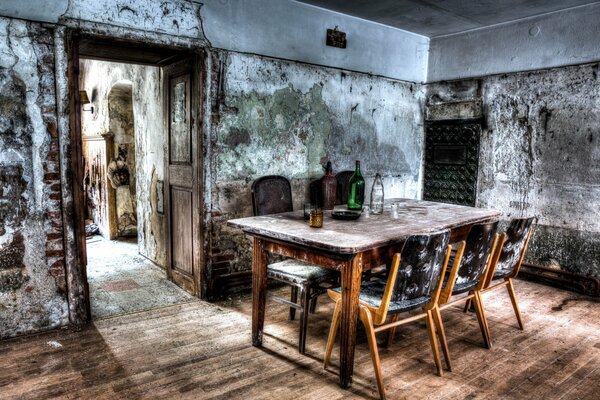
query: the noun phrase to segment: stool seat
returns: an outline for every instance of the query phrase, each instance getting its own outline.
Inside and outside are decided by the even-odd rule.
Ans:
[[[270,278],[298,285],[308,284],[313,285],[332,281],[337,279],[338,274],[336,271],[330,270],[301,261],[293,259],[288,259],[283,261],[271,264],[267,266],[267,276]]]

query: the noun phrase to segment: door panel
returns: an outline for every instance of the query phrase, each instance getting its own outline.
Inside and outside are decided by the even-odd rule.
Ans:
[[[172,188],[171,194],[172,208],[171,206],[172,216],[172,233],[174,238],[172,248],[172,268],[186,274],[193,275],[193,244],[192,240],[193,234],[192,203],[192,194],[187,190]]]
[[[199,295],[200,280],[202,232],[201,220],[202,200],[201,151],[199,128],[195,122],[200,120],[198,63],[195,56],[164,67],[165,106],[167,141],[168,146],[165,179],[165,211],[167,215],[167,272],[169,279],[194,295]]]
[[[170,157],[171,163],[191,163],[192,144],[190,120],[190,74],[186,74],[172,79],[170,83],[170,102],[171,106],[170,113],[170,122],[171,126],[170,137]]]

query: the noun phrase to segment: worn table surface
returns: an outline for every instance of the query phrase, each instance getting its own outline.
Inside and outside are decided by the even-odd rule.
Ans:
[[[398,205],[398,217],[393,219],[389,207],[380,215],[369,214],[352,221],[336,220],[331,217],[331,211],[325,211],[323,228],[311,228],[304,219],[302,210],[272,215],[243,218],[227,221],[230,225],[238,227],[248,234],[267,237],[340,254],[352,254],[404,241],[409,235],[423,234],[444,229],[450,229],[467,224],[471,224],[498,217],[502,214],[494,210],[408,199],[394,199],[393,202]]]

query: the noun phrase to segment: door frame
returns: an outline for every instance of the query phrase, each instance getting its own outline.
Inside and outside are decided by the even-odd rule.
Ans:
[[[83,175],[83,160],[81,114],[79,91],[79,68],[81,56],[80,47],[82,39],[89,43],[97,43],[105,50],[114,45],[119,51],[106,56],[93,57],[83,56],[86,58],[125,63],[152,65],[160,67],[171,62],[174,58],[194,55],[196,62],[193,69],[197,76],[196,82],[202,82],[198,96],[197,108],[200,113],[193,123],[196,131],[198,147],[197,155],[203,157],[198,163],[198,207],[200,211],[200,221],[199,237],[195,239],[200,243],[198,265],[198,278],[196,295],[201,298],[207,294],[202,291],[207,286],[205,269],[208,249],[205,244],[204,189],[204,162],[205,148],[204,133],[208,128],[204,123],[206,83],[208,54],[203,47],[168,45],[124,39],[98,34],[85,33],[78,29],[66,29],[67,66],[69,139],[70,153],[62,156],[68,158],[72,176],[63,176],[64,182],[68,182],[66,188],[72,196],[73,200],[71,212],[73,220],[74,252],[73,262],[80,275],[85,319],[91,322],[91,313],[89,287],[87,276],[87,264],[84,205],[85,197],[82,189]],[[146,48],[151,55],[152,60],[156,60],[156,52],[169,52],[174,55],[158,61],[145,60],[140,55]],[[136,49],[132,54],[137,57],[134,61],[123,55],[123,48]],[[163,91],[163,105],[165,100]]]

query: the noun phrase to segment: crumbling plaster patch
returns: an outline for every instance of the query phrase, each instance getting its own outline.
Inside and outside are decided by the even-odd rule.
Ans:
[[[62,248],[48,249],[46,239],[48,209],[60,209],[60,202],[49,198],[45,186],[45,180],[47,156],[50,152],[50,138],[47,124],[42,115],[42,107],[55,102],[53,75],[47,73],[45,68],[53,62],[53,37],[50,31],[37,24],[16,20],[0,18],[0,90],[1,102],[12,101],[16,109],[14,114],[2,114],[0,125],[2,132],[0,166],[18,168],[24,186],[19,198],[24,204],[23,209],[16,208],[1,222],[4,227],[0,236],[1,251],[11,251],[7,247],[11,243],[21,249],[15,268],[22,268],[23,281],[0,292],[0,338],[12,336],[25,332],[32,332],[64,325],[68,322],[66,293],[58,280],[51,274],[47,264],[47,253],[60,254]],[[3,198],[9,191],[20,189],[14,187],[2,189]],[[23,246],[17,245],[22,236]],[[52,110],[50,106],[45,112]]]

